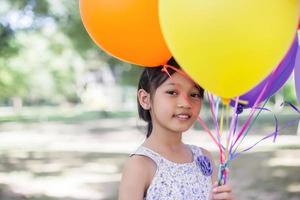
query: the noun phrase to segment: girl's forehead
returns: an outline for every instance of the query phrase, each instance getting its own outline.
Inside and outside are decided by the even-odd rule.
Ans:
[[[188,87],[186,86],[192,87],[196,86],[196,82],[195,84],[190,78],[186,77],[183,75],[176,72],[175,73],[171,75],[172,76],[168,78],[162,85],[175,85],[184,86]]]

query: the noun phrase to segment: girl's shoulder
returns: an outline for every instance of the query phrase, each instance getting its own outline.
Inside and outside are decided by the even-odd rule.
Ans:
[[[127,160],[123,168],[122,177],[119,190],[120,194],[129,194],[127,193],[135,194],[139,194],[139,196],[143,195],[145,190],[148,186],[150,182],[155,171],[156,167],[155,163],[150,159],[144,156],[138,155],[131,155]]]
[[[146,169],[152,168],[156,166],[154,161],[148,157],[140,154],[131,154],[129,158],[127,160],[124,168],[127,168],[134,169],[138,171],[144,171],[142,172],[149,171]]]
[[[191,149],[193,152],[194,153],[200,154],[201,156],[201,154],[210,158],[212,158],[212,153],[206,149],[202,147],[195,145],[188,144],[188,145]]]
[[[153,168],[155,171],[156,166],[154,162],[152,160],[145,156],[139,155],[133,155],[129,157],[126,162],[123,169],[123,174],[131,175],[135,176],[138,174],[141,179],[147,179],[147,178],[149,175],[149,170],[150,172]]]

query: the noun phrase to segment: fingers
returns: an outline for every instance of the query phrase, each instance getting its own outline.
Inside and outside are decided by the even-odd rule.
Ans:
[[[233,195],[230,193],[219,193],[215,194],[212,194],[212,200],[233,200]]]
[[[212,195],[212,200],[233,200],[234,198],[232,192],[232,187],[230,185],[226,185],[218,186],[218,183],[216,182],[215,181]]]
[[[228,167],[225,168],[226,173],[229,173],[230,171]]]
[[[230,192],[232,191],[232,189],[230,185],[221,185],[223,186],[218,186],[213,188],[213,193],[217,193]]]

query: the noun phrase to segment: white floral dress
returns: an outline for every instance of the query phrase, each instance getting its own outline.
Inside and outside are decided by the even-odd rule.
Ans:
[[[141,146],[131,155],[141,155],[146,156],[150,158],[156,163],[157,167],[155,174],[152,181],[145,194],[144,200],[208,200],[211,192],[212,186],[212,182],[211,175],[204,174],[200,167],[197,163],[197,159],[199,156],[203,156],[201,149],[197,146],[189,145],[190,148],[193,154],[193,162],[187,163],[176,163],[169,160],[163,157],[159,154],[148,148]]]

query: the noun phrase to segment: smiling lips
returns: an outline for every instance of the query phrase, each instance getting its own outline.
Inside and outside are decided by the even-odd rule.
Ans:
[[[173,116],[178,119],[183,121],[187,120],[191,118],[191,115],[187,113],[179,113],[181,114],[177,114]]]

